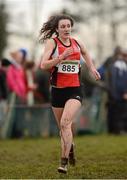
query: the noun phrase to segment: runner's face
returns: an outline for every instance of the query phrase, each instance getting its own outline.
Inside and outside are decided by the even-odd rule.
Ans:
[[[71,25],[71,21],[67,19],[62,19],[64,20],[60,20],[58,24],[58,28],[57,31],[59,35],[59,37],[63,38],[64,39],[68,39],[70,37],[71,33],[72,26]]]

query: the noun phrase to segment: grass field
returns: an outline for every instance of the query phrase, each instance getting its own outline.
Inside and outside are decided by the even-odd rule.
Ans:
[[[59,163],[60,147],[60,142],[58,138],[31,139],[9,140],[0,140],[0,179],[12,179],[16,178],[21,179],[64,179],[87,179],[91,178],[104,179],[113,179],[117,178],[127,179],[127,136],[105,136],[107,135],[100,136],[87,136],[75,137],[77,163],[76,167],[70,167],[67,175],[62,175],[57,173],[57,168]]]

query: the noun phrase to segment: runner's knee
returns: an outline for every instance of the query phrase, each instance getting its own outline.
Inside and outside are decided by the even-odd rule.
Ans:
[[[60,127],[61,130],[67,130],[65,129],[71,128],[72,123],[70,119],[68,118],[63,118],[62,120],[61,118]]]

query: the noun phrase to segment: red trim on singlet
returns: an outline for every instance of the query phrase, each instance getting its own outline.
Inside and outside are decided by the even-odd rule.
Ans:
[[[53,81],[52,85],[55,85],[57,87],[75,87],[80,86],[80,84],[79,73],[71,74],[73,73],[61,73],[56,71],[57,67],[53,68],[55,69],[55,73],[52,73],[52,76],[55,76],[51,78],[55,80]],[[72,47],[74,51],[74,53],[67,57],[67,59],[71,60],[75,60],[77,61],[78,59],[80,64],[80,55],[81,57],[80,49],[78,45],[75,40],[70,38],[70,45],[68,46],[64,45],[57,37],[55,38],[54,39],[57,44],[58,52],[57,56],[58,56],[63,53],[65,49]]]

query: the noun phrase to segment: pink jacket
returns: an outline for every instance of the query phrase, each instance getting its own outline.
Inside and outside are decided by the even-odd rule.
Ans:
[[[17,96],[21,97],[22,99],[26,99],[27,92],[27,88],[26,81],[25,73],[22,67],[17,67],[13,65],[10,65],[10,66],[7,72],[7,84],[10,91],[15,92]]]

